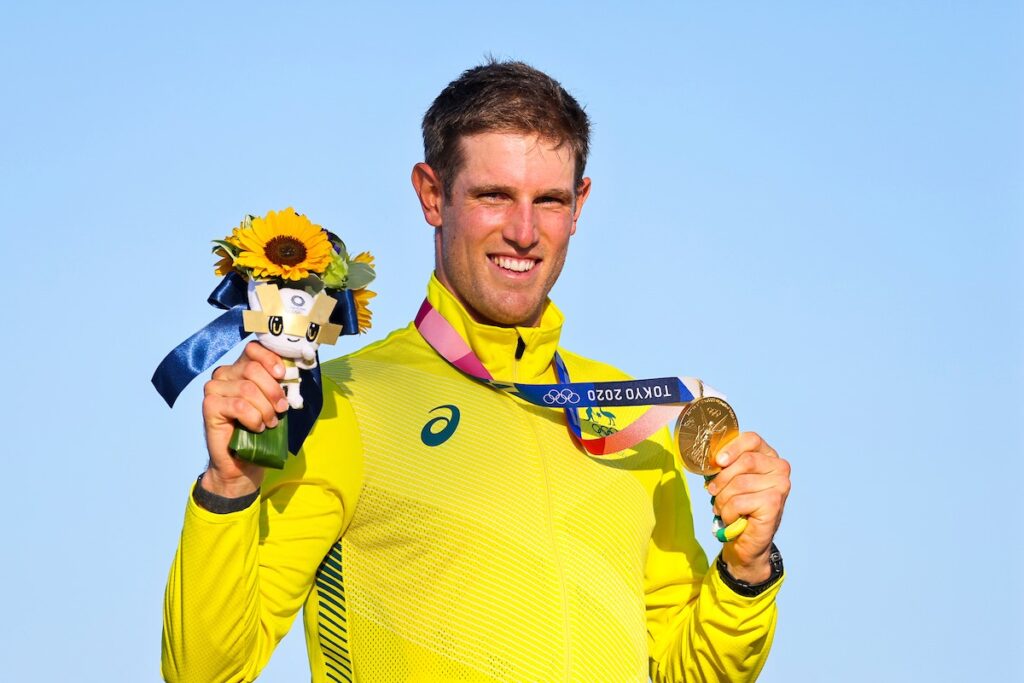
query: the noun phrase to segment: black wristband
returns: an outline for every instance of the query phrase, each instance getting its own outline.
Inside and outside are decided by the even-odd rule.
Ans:
[[[225,497],[208,491],[200,485],[204,473],[199,475],[196,484],[193,489],[193,499],[199,506],[208,511],[217,514],[226,514],[240,511],[246,509],[258,498],[260,493],[259,489],[249,494],[234,498]]]
[[[782,577],[784,570],[781,553],[773,542],[770,550],[769,561],[772,569],[770,577],[762,582],[753,584],[737,579],[730,574],[721,554],[717,558],[717,568],[724,583],[739,595],[747,597],[756,597],[774,585]]]

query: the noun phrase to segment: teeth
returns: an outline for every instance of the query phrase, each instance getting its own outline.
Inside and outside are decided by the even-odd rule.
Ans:
[[[520,259],[502,256],[493,256],[492,261],[499,267],[517,272],[526,272],[532,270],[536,262],[530,259]]]

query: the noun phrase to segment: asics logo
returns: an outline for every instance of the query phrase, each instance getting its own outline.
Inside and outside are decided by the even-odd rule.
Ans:
[[[458,426],[460,418],[460,410],[454,405],[447,404],[433,408],[428,412],[432,413],[442,410],[447,411],[449,415],[440,415],[428,421],[421,430],[421,440],[426,446],[435,447],[445,443],[455,432]]]
[[[576,405],[580,400],[580,396],[575,392],[568,388],[564,388],[560,390],[556,389],[552,389],[543,396],[543,401],[549,405]]]

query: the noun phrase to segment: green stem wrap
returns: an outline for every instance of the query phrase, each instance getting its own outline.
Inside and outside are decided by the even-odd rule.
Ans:
[[[233,451],[235,456],[258,465],[275,469],[283,469],[288,455],[287,412],[279,417],[279,424],[272,428],[268,428],[261,432],[253,432],[237,424],[228,447]]]

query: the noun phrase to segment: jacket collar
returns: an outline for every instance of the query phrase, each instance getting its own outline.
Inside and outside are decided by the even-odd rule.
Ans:
[[[539,327],[499,327],[476,322],[451,292],[432,274],[427,290],[427,299],[470,346],[482,363],[496,380],[508,382],[535,383],[552,383],[556,381],[552,363],[554,354],[557,349],[564,318],[559,309],[548,299]],[[516,352],[520,338],[525,347],[520,359],[516,360]]]

